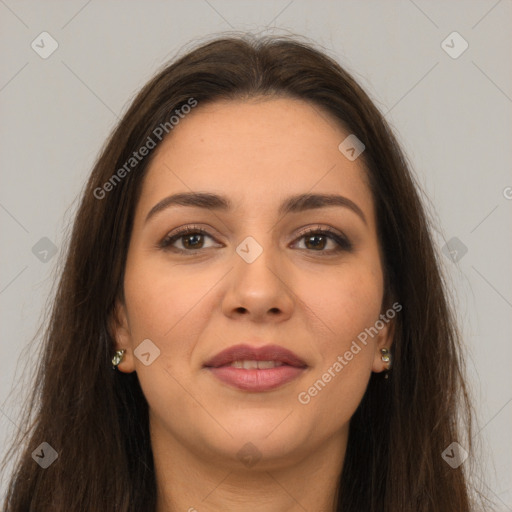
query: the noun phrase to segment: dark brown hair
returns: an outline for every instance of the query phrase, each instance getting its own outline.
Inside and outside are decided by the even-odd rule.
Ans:
[[[347,131],[357,136],[367,147],[362,155],[374,200],[386,283],[385,302],[397,301],[404,307],[397,318],[393,348],[394,365],[389,379],[384,380],[381,374],[373,374],[361,404],[351,420],[348,444],[335,510],[347,512],[467,512],[471,509],[465,464],[453,470],[440,455],[454,441],[460,442],[471,455],[471,410],[462,374],[463,364],[458,335],[418,187],[393,134],[384,119],[362,88],[331,56],[294,36],[260,37],[246,35],[226,35],[198,46],[168,65],[141,90],[106,143],[86,185],[74,223],[66,259],[52,305],[31,399],[27,405],[23,428],[9,452],[20,450],[3,509],[8,512],[154,511],[156,500],[156,486],[148,425],[148,409],[136,373],[126,374],[111,370],[114,342],[110,323],[116,298],[123,300],[123,279],[129,239],[142,182],[154,150],[99,200],[96,193],[171,114],[193,98],[201,105],[212,101],[276,96],[303,99],[323,112],[330,113]],[[35,463],[30,454],[44,441],[58,451],[58,459],[45,470]]]

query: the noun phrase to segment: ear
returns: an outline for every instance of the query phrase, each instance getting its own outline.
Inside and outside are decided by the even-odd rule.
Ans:
[[[382,356],[381,349],[387,349],[390,353],[394,337],[395,331],[395,318],[388,318],[387,312],[380,315],[379,320],[375,323],[376,327],[383,325],[383,327],[378,330],[378,334],[374,338],[375,342],[374,347],[375,353],[372,367],[372,371],[376,373],[382,372],[390,368],[390,363],[382,360]]]
[[[114,350],[125,349],[125,353],[123,359],[117,366],[118,370],[127,373],[134,372],[135,368],[133,356],[131,330],[129,324],[128,317],[125,304],[119,299],[117,299],[113,310],[109,318],[109,329],[112,337],[115,341],[115,345]]]

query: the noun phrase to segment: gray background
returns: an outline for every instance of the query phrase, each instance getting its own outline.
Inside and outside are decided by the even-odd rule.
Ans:
[[[75,210],[77,197],[104,141],[136,92],[163,64],[192,43],[231,30],[265,33],[299,33],[319,43],[360,81],[396,131],[430,203],[436,226],[435,238],[440,249],[455,236],[449,245],[457,262],[443,255],[468,351],[468,368],[477,408],[480,433],[474,438],[481,446],[487,492],[499,505],[499,510],[512,510],[511,469],[512,379],[510,370],[512,347],[511,225],[512,187],[510,143],[512,139],[511,38],[512,1],[504,0],[452,2],[430,1],[237,1],[214,0],[129,2],[89,1],[47,2],[0,0],[0,56],[1,161],[0,216],[2,263],[0,273],[0,441],[3,455],[9,437],[16,429],[17,416],[38,355],[39,337],[31,342],[44,315],[43,308],[56,276],[66,230]],[[49,32],[59,45],[53,54],[44,60],[30,46],[43,30]],[[447,54],[440,43],[455,30],[470,44],[456,60]],[[46,237],[57,247],[57,254],[40,252],[49,246]],[[425,364],[436,365],[436,353]],[[458,51],[460,43],[447,41]]]

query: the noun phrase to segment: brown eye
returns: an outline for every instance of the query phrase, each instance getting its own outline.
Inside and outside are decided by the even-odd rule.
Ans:
[[[343,236],[329,229],[309,229],[300,236],[298,240],[305,239],[305,245],[308,250],[321,253],[331,253],[341,251],[351,251],[353,247],[351,243]],[[329,250],[324,250],[327,245],[328,241],[332,241],[334,244],[334,248]]]
[[[204,236],[213,239],[206,231],[200,228],[186,227],[171,235],[166,236],[159,244],[160,249],[170,250],[173,249],[179,252],[195,252],[205,248],[204,245]],[[178,247],[172,247],[172,245],[181,239],[182,248]]]
[[[181,236],[183,245],[188,249],[192,248],[193,249],[202,248],[202,244],[200,243],[201,239],[204,235],[200,233],[191,233],[193,234],[183,235]],[[204,243],[204,240],[201,241]]]
[[[305,237],[305,244],[307,248],[320,249],[321,249],[325,248],[327,241],[327,237],[324,235],[319,234],[316,234],[312,235],[308,235]]]

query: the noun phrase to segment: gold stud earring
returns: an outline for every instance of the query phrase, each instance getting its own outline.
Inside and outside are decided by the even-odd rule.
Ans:
[[[387,363],[387,368],[385,372],[384,378],[388,378],[389,373],[391,369],[392,363],[392,357],[388,349],[387,348],[383,348],[380,350],[381,354],[381,358],[383,362]]]
[[[126,351],[125,349],[121,349],[116,351],[114,356],[112,359],[112,368],[115,369],[116,369],[117,366],[122,360]]]

